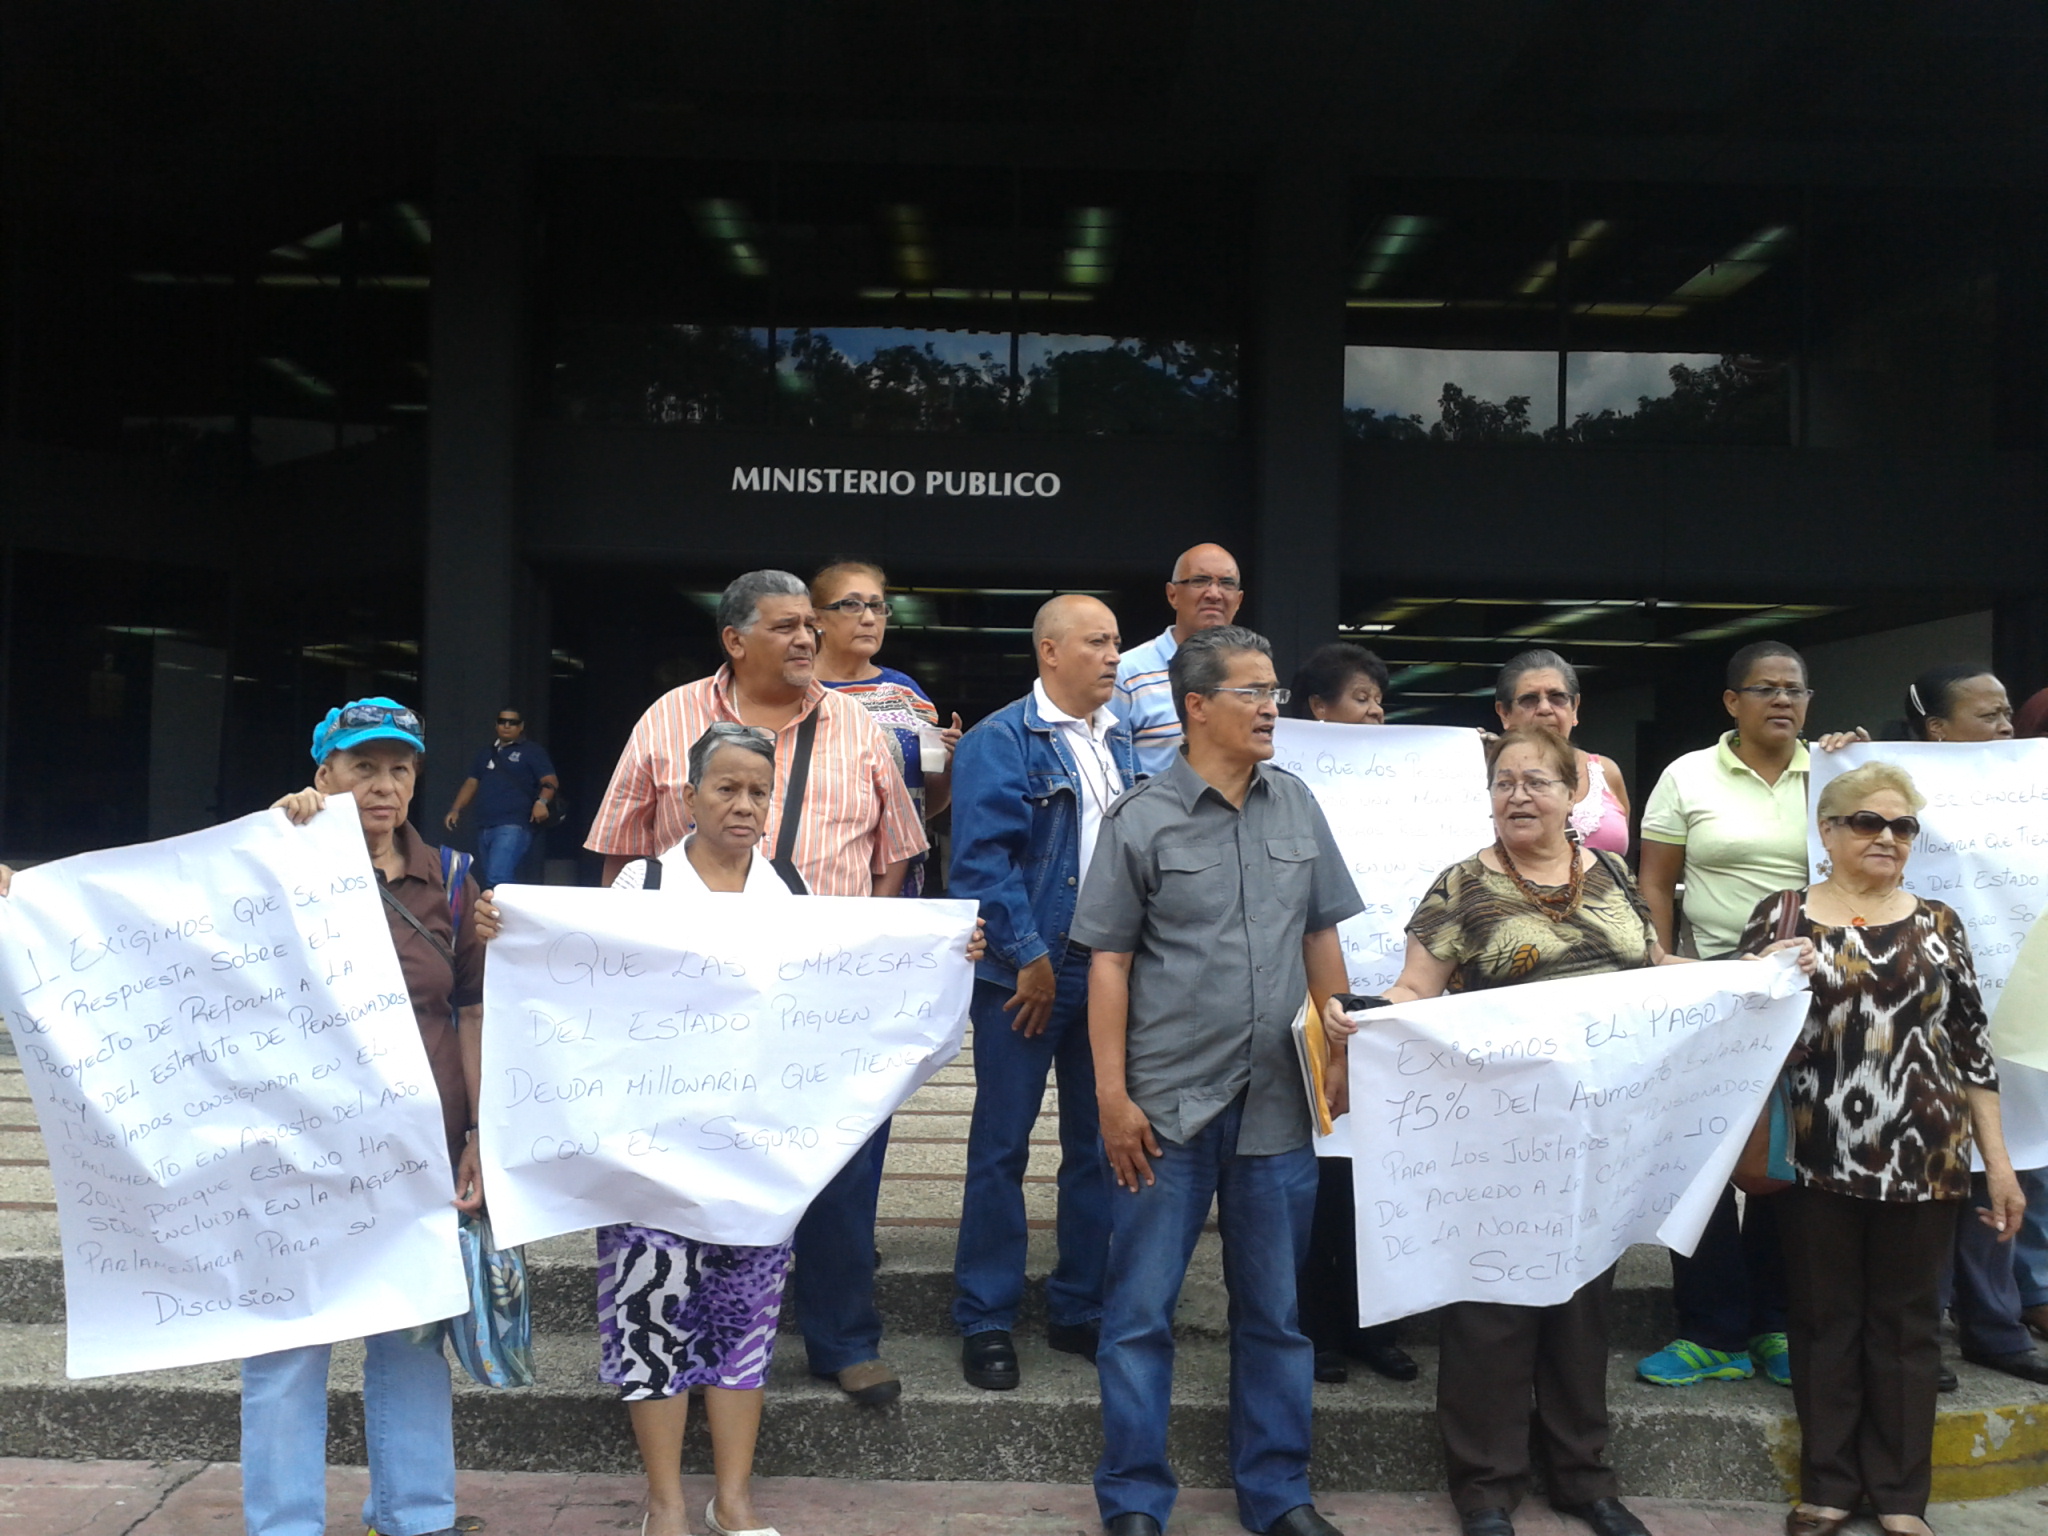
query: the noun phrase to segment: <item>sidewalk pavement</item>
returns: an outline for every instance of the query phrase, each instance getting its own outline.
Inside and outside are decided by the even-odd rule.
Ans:
[[[1100,1530],[1091,1490],[1081,1486],[1019,1483],[901,1482],[783,1478],[757,1480],[757,1507],[787,1536],[1095,1536]],[[75,1462],[0,1458],[0,1536],[240,1536],[239,1467],[223,1463]],[[642,1480],[632,1476],[466,1472],[459,1475],[458,1500],[464,1525],[484,1536],[631,1536],[640,1526]],[[1318,1498],[1317,1507],[1349,1536],[1457,1536],[1457,1518],[1441,1494],[1332,1493]],[[1783,1505],[1631,1500],[1655,1536],[1775,1536],[1783,1530]],[[2005,1499],[1935,1506],[1929,1520],[1940,1536],[2039,1536],[2048,1529],[2048,1498],[2034,1490]],[[1228,1491],[1184,1489],[1169,1536],[1233,1536],[1240,1531]],[[330,1474],[329,1530],[336,1536],[357,1536],[367,1473],[361,1468],[334,1468]],[[1587,1528],[1533,1501],[1516,1514],[1523,1536],[1585,1536]],[[709,1499],[710,1479],[691,1478],[692,1498]]]

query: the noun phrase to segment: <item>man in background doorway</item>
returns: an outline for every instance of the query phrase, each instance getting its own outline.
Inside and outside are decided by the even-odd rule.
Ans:
[[[464,810],[475,800],[477,807],[477,877],[482,890],[515,880],[536,833],[553,815],[552,803],[560,787],[550,757],[541,745],[525,738],[523,714],[517,708],[500,709],[495,722],[496,741],[479,752],[444,821],[449,832],[454,831]]]
[[[1157,779],[1172,765],[1183,735],[1167,675],[1174,655],[1190,635],[1234,623],[1244,595],[1238,565],[1233,556],[1217,544],[1198,544],[1179,556],[1165,590],[1176,620],[1158,637],[1123,653],[1112,708],[1132,733],[1140,774]]]

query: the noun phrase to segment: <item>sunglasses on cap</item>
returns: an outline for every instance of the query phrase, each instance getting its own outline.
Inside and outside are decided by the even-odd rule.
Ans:
[[[398,708],[360,703],[351,705],[340,711],[337,725],[339,730],[351,730],[384,725],[393,726],[416,737],[423,737],[423,723],[418,714],[408,708]]]
[[[1921,832],[1921,824],[1915,816],[1909,815],[1888,819],[1870,810],[1861,810],[1850,814],[1828,817],[1830,821],[1839,826],[1846,827],[1860,835],[1873,838],[1888,828],[1898,840],[1911,843]]]

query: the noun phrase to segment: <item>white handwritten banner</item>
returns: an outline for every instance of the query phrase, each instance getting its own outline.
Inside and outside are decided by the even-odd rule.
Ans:
[[[1987,1013],[1994,1015],[1993,1046],[1999,1057],[2003,1130],[2015,1167],[2048,1166],[2048,1073],[2004,1056],[2000,1004],[2022,946],[2048,899],[2048,740],[2014,740],[1980,743],[1874,742],[1813,755],[1808,790],[1816,808],[1822,787],[1845,771],[1875,760],[1904,767],[1928,803],[1919,814],[1924,829],[1911,850],[1902,884],[1916,895],[1942,901],[1956,910],[1967,931]],[[1809,855],[1817,880],[1826,854],[1810,816]]]
[[[1560,1303],[1615,1262],[1629,1245],[1653,1239],[1690,1254],[1805,1018],[1809,998],[1795,965],[1776,958],[1655,967],[1581,979],[1516,985],[1375,1010],[1352,1038],[1349,1051],[1361,1325],[1390,1320],[1454,1301],[1493,1301],[1536,1306]]]
[[[977,909],[972,902],[809,897],[784,902],[668,889],[650,892],[514,886],[496,892],[505,922],[488,964],[480,1138],[495,1232],[507,1246],[609,1223],[637,1222],[717,1244],[766,1245],[787,1239],[812,1199],[897,1107],[960,1048],[973,984],[965,952]]]
[[[62,1235],[68,1326],[67,1373],[76,1378],[229,1359],[435,1321],[467,1306],[441,1109],[351,799],[343,797],[301,829],[274,810],[171,840],[77,856],[21,872],[0,907],[0,997],[49,1151]]]
[[[1365,906],[1339,927],[1351,992],[1362,996],[1383,993],[1399,977],[1405,953],[1407,921],[1439,872],[1495,840],[1480,736],[1470,729],[1408,726],[1364,726],[1281,719],[1276,726],[1274,763],[1307,782],[1326,818]],[[1329,1136],[1315,1138],[1319,1156],[1348,1156],[1343,1116]]]

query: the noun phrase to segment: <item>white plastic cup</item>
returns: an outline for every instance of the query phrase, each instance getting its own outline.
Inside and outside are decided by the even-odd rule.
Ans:
[[[936,726],[922,725],[918,729],[920,760],[922,772],[928,775],[945,773],[948,769],[949,759],[943,731]]]

